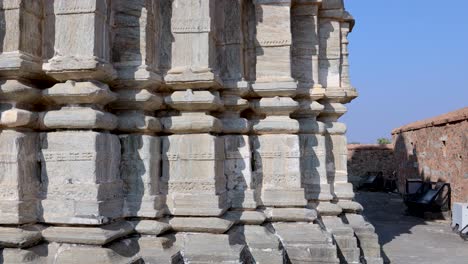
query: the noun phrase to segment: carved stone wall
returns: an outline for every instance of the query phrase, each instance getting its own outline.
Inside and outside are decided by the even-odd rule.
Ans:
[[[0,263],[361,263],[381,263],[380,250],[373,227],[360,216],[361,206],[353,200],[354,195],[347,173],[346,126],[338,121],[346,111],[345,105],[358,95],[349,82],[347,37],[355,22],[340,0],[5,0],[0,3]]]

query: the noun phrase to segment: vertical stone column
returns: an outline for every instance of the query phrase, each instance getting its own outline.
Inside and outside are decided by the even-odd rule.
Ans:
[[[40,91],[32,80],[43,77],[41,68],[42,44],[42,1],[3,1],[0,10],[0,33],[1,37],[0,70],[0,202],[0,224],[7,224],[14,225],[32,223],[38,221],[38,191],[40,183],[38,172],[39,168],[37,160],[38,144],[38,136],[34,129],[37,123],[36,105],[40,99]],[[5,229],[0,232],[7,232]]]
[[[160,164],[161,156],[161,146],[160,138],[155,134],[163,130],[158,118],[154,117],[154,112],[162,107],[163,99],[156,93],[162,81],[159,72],[159,44],[160,34],[159,1],[144,1],[130,2],[122,0],[112,1],[112,33],[113,37],[112,48],[113,65],[117,70],[117,78],[112,82],[112,87],[118,96],[117,101],[109,105],[118,117],[117,129],[121,134],[119,136],[122,148],[122,160],[120,166],[120,171],[124,186],[125,203],[123,212],[126,217],[159,217],[164,213],[165,199],[160,190],[161,186],[160,180],[161,176]]]
[[[32,78],[43,77],[41,68],[42,58],[42,35],[43,5],[42,1],[20,0],[22,1],[3,1],[0,9],[2,22],[0,26],[0,30],[2,34],[0,61],[0,76],[9,78],[16,77]]]
[[[47,26],[54,27],[54,55],[43,67],[47,74],[57,80],[66,82],[57,84],[42,93],[47,103],[51,105],[48,110],[41,115],[41,128],[48,131],[41,134],[42,192],[42,221],[50,223],[73,224],[87,224],[96,225],[105,223],[112,219],[121,217],[123,202],[122,182],[119,176],[120,144],[117,136],[107,132],[117,127],[117,118],[106,111],[105,106],[116,99],[116,95],[110,91],[106,83],[115,77],[115,71],[110,63],[109,35],[109,19],[107,14],[110,10],[109,1],[88,0],[80,1],[56,0],[53,5],[54,11],[54,24]]]
[[[351,201],[354,196],[352,184],[348,183],[346,159],[347,148],[346,143],[346,126],[338,121],[339,117],[346,113],[346,109],[343,104],[347,103],[356,97],[358,93],[349,85],[348,62],[347,41],[342,39],[343,35],[347,34],[353,19],[343,8],[342,3],[334,3],[328,2],[323,4],[320,13],[320,38],[321,82],[326,88],[326,93],[325,98],[320,102],[325,106],[325,110],[319,115],[319,120],[324,122],[327,130],[326,137],[327,159],[327,171],[328,179],[332,187],[332,192],[335,196],[335,200],[345,211],[350,210],[358,211],[361,207]]]
[[[167,193],[167,204],[172,215],[219,216],[229,207],[227,202],[226,181],[223,168],[224,156],[223,138],[209,134],[221,132],[222,124],[219,120],[208,113],[217,110],[223,105],[218,93],[207,91],[194,91],[190,89],[186,91],[176,91],[165,99],[167,105],[176,110],[180,111],[180,115],[163,118],[164,132],[175,134],[163,138],[163,181],[168,182]]]
[[[229,208],[224,171],[224,139],[216,134],[222,131],[222,122],[210,113],[218,110],[224,105],[217,91],[221,85],[217,60],[215,12],[218,1],[208,0],[197,1],[193,0],[186,1],[176,0],[172,4],[172,12],[171,27],[174,38],[172,45],[172,67],[165,78],[168,85],[173,92],[165,98],[165,102],[171,109],[177,111],[163,119],[164,132],[174,134],[163,138],[163,179],[167,184],[167,204],[171,214],[181,216],[220,216]]]
[[[262,98],[253,102],[255,110],[258,114],[259,119],[251,120],[254,133],[259,136],[252,136],[252,147],[254,155],[254,167],[259,197],[259,204],[269,207],[293,207],[306,205],[305,191],[302,187],[300,171],[300,148],[298,132],[299,132],[299,121],[290,118],[290,114],[298,109],[299,104],[291,98],[296,95],[297,83],[292,79],[291,64],[291,46],[292,42],[291,23],[291,1],[254,0],[255,7],[256,23],[256,80],[252,87],[255,95]]]
[[[18,224],[33,223],[38,220],[38,191],[40,183],[39,180],[37,157],[38,147],[38,135],[32,129],[35,125],[37,115],[32,107],[40,97],[40,91],[28,82],[11,79],[0,81],[0,198],[0,224]]]
[[[341,87],[349,89],[352,89],[351,82],[350,84],[349,65],[349,55],[348,46],[349,42],[348,37],[352,23],[347,21],[345,21],[341,23],[341,48],[342,52],[341,61]]]
[[[171,68],[165,77],[165,81],[175,90],[180,90],[200,88],[204,89],[209,88],[215,89],[220,87],[220,81],[217,57],[219,52],[216,46],[216,23],[215,16],[217,1],[211,0],[203,0],[199,1],[191,0],[172,0],[171,32],[173,36],[171,53],[172,63]]]
[[[245,38],[243,28],[245,21],[245,2],[240,0],[232,1],[225,1],[217,1],[216,22],[217,26],[216,37],[218,49],[220,54],[219,59],[220,76],[223,82],[223,88],[221,92],[224,108],[216,115],[221,121],[223,125],[223,137],[225,145],[225,160],[224,173],[227,179],[227,188],[232,207],[238,209],[256,209],[256,204],[254,194],[254,183],[252,178],[251,163],[251,149],[248,135],[249,129],[249,125],[247,119],[241,117],[241,112],[249,108],[250,104],[245,98],[249,92],[249,84],[246,80],[245,75],[244,52]]]
[[[293,117],[299,120],[300,126],[301,150],[301,165],[302,181],[305,188],[310,206],[318,210],[322,215],[331,213],[334,214],[341,212],[338,207],[329,203],[332,198],[330,191],[330,186],[327,179],[325,149],[325,128],[323,123],[317,121],[317,117],[324,108],[317,100],[322,99],[325,95],[325,91],[319,81],[319,65],[318,61],[319,47],[319,24],[319,10],[321,2],[317,1],[308,1],[306,2],[299,2],[294,5],[292,9],[293,62],[293,74],[299,82],[298,92],[296,99],[299,103],[300,109],[294,113]]]
[[[322,86],[319,81],[319,19],[318,12],[321,2],[319,1],[300,1],[293,6],[291,11],[292,21],[292,32],[293,40],[292,44],[293,70],[293,77],[298,80],[299,94],[303,94],[304,96],[308,96],[311,88],[316,88],[312,91],[316,94],[323,95],[324,90],[320,89]]]

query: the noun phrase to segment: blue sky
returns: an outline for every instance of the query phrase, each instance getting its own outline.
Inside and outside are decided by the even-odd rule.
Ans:
[[[348,125],[348,142],[374,143],[378,137],[390,137],[391,130],[402,125],[462,108],[468,105],[468,0],[449,0],[445,1],[427,0],[345,0],[347,10],[356,18],[356,25],[349,37],[350,44],[351,81],[361,95],[348,105],[349,112],[340,120]]]

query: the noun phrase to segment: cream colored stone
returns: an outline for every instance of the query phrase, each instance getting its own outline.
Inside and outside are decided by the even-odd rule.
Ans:
[[[112,241],[130,234],[134,231],[134,226],[128,222],[123,221],[98,227],[66,227],[52,226],[47,228],[42,231],[42,235],[46,241],[51,242],[75,244],[100,245],[106,244]]]
[[[199,232],[206,233],[221,234],[226,232],[234,223],[234,222],[219,218],[208,217],[175,217],[171,219],[170,218],[169,223],[174,231],[179,232]]]
[[[41,230],[45,227],[38,225],[33,225],[29,226],[24,226],[16,228],[14,227],[0,227],[0,247],[10,248],[25,248],[30,247],[40,242],[42,239]]]
[[[51,223],[86,224],[101,224],[111,218],[122,216],[123,196],[122,181],[119,176],[120,150],[121,146],[117,136],[111,134],[86,131],[69,131],[67,132],[60,132],[42,133],[41,138],[41,150],[40,154],[42,169],[41,177],[43,182],[41,190],[42,194],[45,198],[42,202],[43,213],[42,220]]]
[[[220,216],[228,207],[226,184],[226,179],[224,173],[224,146],[222,138],[206,134],[188,134],[186,135],[174,135],[163,138],[163,172],[162,181],[168,184],[167,188],[164,193],[167,194],[167,204],[172,215],[197,216]]]
[[[224,216],[223,214],[223,219],[227,220],[232,221],[236,224],[253,225],[259,225],[263,224],[266,220],[267,218],[263,212],[257,211],[228,211]]]
[[[7,263],[254,263],[355,263],[359,256],[354,235],[359,239],[365,262],[381,262],[376,236],[364,220],[348,214],[361,211],[363,207],[352,201],[354,195],[347,173],[346,126],[338,121],[347,110],[345,105],[358,95],[349,80],[348,35],[353,30],[354,20],[346,11],[342,0],[179,0],[167,1],[139,0],[79,0],[9,1],[1,2],[0,103],[0,218],[0,243],[28,249],[3,249],[1,259]],[[23,227],[11,227],[44,222],[46,243],[40,244],[40,235]],[[346,227],[337,216],[351,219]],[[323,224],[325,231],[312,222]]]
[[[303,208],[268,208],[264,211],[269,221],[276,222],[314,222],[317,218],[317,212],[314,210]]]
[[[168,224],[163,222],[152,220],[136,220],[131,222],[134,226],[135,232],[145,235],[159,235],[164,233],[172,229],[171,225]]]
[[[0,131],[0,224],[17,224],[32,223],[36,222],[38,218],[39,192],[40,183],[39,168],[37,163],[38,141],[38,137],[37,133],[31,132],[19,132],[11,130]]]

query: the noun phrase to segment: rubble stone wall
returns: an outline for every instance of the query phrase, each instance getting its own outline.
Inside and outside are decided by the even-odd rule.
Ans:
[[[468,202],[468,159],[467,155],[468,143],[468,108],[464,108],[457,111],[429,119],[420,121],[398,128],[393,131],[393,136],[395,144],[395,158],[398,165],[397,169],[400,185],[400,191],[405,191],[404,183],[406,179],[426,179],[432,181],[442,181],[451,183],[452,193],[452,202]]]
[[[362,179],[369,175],[377,175],[381,174],[385,178],[392,176],[396,168],[393,145],[391,144],[384,145],[372,144],[348,144],[348,174],[351,182],[357,183]]]
[[[349,83],[348,36],[355,22],[341,0],[16,0],[0,0],[0,263],[314,263],[382,263],[377,237],[372,226],[358,214],[363,208],[353,200],[354,193],[347,174],[346,126],[338,120],[347,110],[345,105],[358,95]]]

